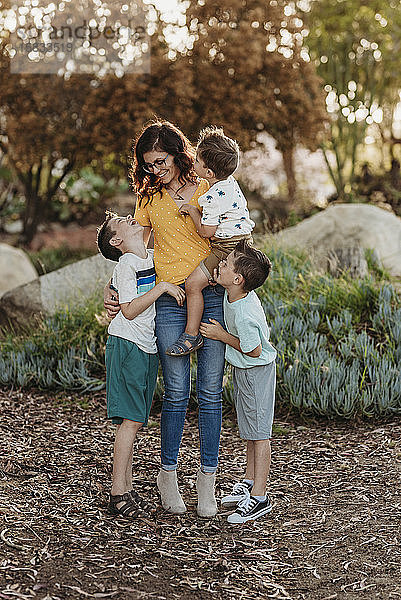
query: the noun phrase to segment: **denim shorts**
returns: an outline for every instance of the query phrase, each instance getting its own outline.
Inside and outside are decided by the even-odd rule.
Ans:
[[[271,438],[274,412],[276,376],[276,364],[274,360],[272,363],[248,368],[243,368],[233,367],[233,377],[234,397],[240,437],[246,440],[262,440]]]
[[[158,371],[158,354],[149,354],[140,349],[134,342],[115,336],[110,335],[107,340],[105,357],[106,369],[107,416],[116,424],[121,424],[124,419],[147,424],[152,402]]]

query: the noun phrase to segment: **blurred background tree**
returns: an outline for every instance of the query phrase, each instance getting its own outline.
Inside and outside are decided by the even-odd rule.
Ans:
[[[182,51],[172,52],[165,35],[167,25],[153,7],[150,20],[153,25],[151,73],[142,75],[125,74],[122,78],[112,74],[102,77],[72,74],[68,78],[55,75],[10,74],[10,58],[6,50],[7,31],[3,29],[0,59],[0,95],[1,101],[0,148],[24,198],[22,242],[30,244],[39,225],[54,217],[52,200],[62,188],[73,191],[71,174],[88,165],[104,177],[124,174],[130,141],[145,121],[156,115],[175,121],[196,140],[199,129],[208,123],[221,124],[248,149],[261,131],[271,132],[283,154],[290,198],[295,196],[295,181],[292,153],[296,143],[301,142],[311,148],[317,145],[325,117],[324,98],[312,65],[304,61],[299,53],[302,47],[301,21],[285,2],[273,2],[235,0],[231,2],[190,2],[187,6]],[[64,194],[64,203],[71,201],[68,195]]]
[[[340,199],[348,199],[357,174],[357,166],[364,162],[363,151],[368,143],[375,143],[379,151],[380,166],[383,170],[396,157],[395,145],[400,142],[394,132],[394,115],[400,100],[401,74],[400,52],[401,38],[401,5],[399,0],[313,0],[306,2],[299,0],[297,4],[309,31],[305,43],[310,57],[325,85],[327,110],[330,116],[331,135],[322,146],[327,166]],[[330,159],[331,152],[335,160]]]
[[[288,196],[292,201],[297,193],[292,152],[299,142],[311,149],[316,149],[322,137],[326,115],[324,97],[314,66],[303,59],[301,53],[303,38],[301,31],[304,24],[289,2],[264,2],[260,0],[236,0],[215,2],[211,1],[199,2],[192,0],[186,12],[188,29],[193,40],[187,54],[187,58],[193,70],[195,89],[194,107],[195,115],[193,135],[206,123],[217,123],[223,125],[229,134],[237,138],[246,150],[256,141],[258,134],[265,131],[273,136],[283,156],[288,188]]]
[[[253,160],[251,150],[259,149],[268,158],[269,138],[283,159],[275,162],[285,174],[285,186],[280,187],[278,201],[305,217],[312,208],[298,210],[300,171],[307,179],[308,165],[313,163],[315,172],[326,167],[335,185],[337,199],[365,198],[370,201],[377,195],[401,212],[400,144],[401,140],[400,67],[401,19],[400,0],[269,0],[189,0],[177,3],[169,14],[149,5],[148,26],[151,37],[151,69],[149,74],[111,73],[101,76],[71,73],[67,76],[11,74],[7,43],[10,32],[5,25],[5,18],[16,8],[0,0],[0,216],[22,216],[22,242],[30,244],[39,225],[51,221],[89,218],[105,199],[124,189],[130,144],[145,122],[157,115],[179,124],[195,142],[200,129],[208,124],[223,125],[228,134],[238,139],[244,152],[244,160]],[[253,163],[263,170],[265,159]],[[264,191],[263,201],[274,192]]]

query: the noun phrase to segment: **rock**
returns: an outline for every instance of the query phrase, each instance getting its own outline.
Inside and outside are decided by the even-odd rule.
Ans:
[[[99,254],[77,262],[42,276],[33,282],[16,288],[5,293],[0,299],[0,325],[6,325],[10,322],[16,325],[24,325],[28,321],[43,314],[51,315],[58,309],[67,308],[71,309],[97,293],[102,297],[102,291],[113,270],[116,262],[107,260]]]
[[[26,253],[22,250],[9,245],[8,244],[0,243],[0,296],[9,290],[21,285],[29,282],[37,278],[38,274]]]
[[[294,226],[281,231],[273,236],[280,246],[285,248],[296,247],[307,251],[308,255],[317,267],[326,270],[328,265],[328,260],[333,251],[340,248],[352,248],[373,249],[382,266],[393,276],[401,277],[401,219],[395,215],[375,206],[364,204],[339,204],[330,207]]]
[[[359,246],[354,246],[350,247],[334,248],[329,254],[328,259],[328,268],[330,273],[335,277],[341,276],[343,272],[348,272],[352,278],[362,278],[368,275],[368,266],[364,249]]]
[[[39,278],[27,284],[18,287],[5,293],[0,299],[0,326],[7,326],[11,324],[14,326],[25,326],[35,318],[40,316],[43,312],[43,307],[41,302],[40,285],[40,278]]]

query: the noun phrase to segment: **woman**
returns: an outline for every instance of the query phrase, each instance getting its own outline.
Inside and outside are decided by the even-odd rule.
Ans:
[[[154,122],[144,128],[133,147],[133,163],[130,175],[133,186],[138,195],[135,218],[145,229],[145,241],[147,242],[153,229],[155,244],[155,264],[157,279],[184,286],[185,280],[195,268],[210,252],[209,242],[199,236],[190,217],[179,214],[181,204],[190,203],[200,209],[196,199],[208,189],[206,180],[198,180],[193,169],[194,151],[190,143],[181,131],[169,122]],[[176,301],[165,294],[156,303],[156,334],[165,387],[161,419],[161,468],[157,478],[157,483],[163,507],[170,512],[180,514],[187,510],[178,489],[176,472],[180,445],[190,393],[190,356],[172,357],[166,355],[166,350],[184,332],[186,323],[186,304],[178,306]],[[217,469],[222,409],[222,383],[224,364],[224,344],[218,341],[205,338],[203,345],[198,351],[197,376],[197,395],[199,407],[199,428],[201,467],[198,472],[196,485],[198,494],[197,511],[200,517],[213,517],[218,511],[214,493],[215,473]],[[205,308],[202,321],[208,322],[211,317],[223,323],[223,289],[219,286],[208,286],[203,292]],[[108,290],[105,295],[105,305],[109,310],[112,305],[111,294]]]

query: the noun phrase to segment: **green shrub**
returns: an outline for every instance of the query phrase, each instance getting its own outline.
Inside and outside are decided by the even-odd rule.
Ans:
[[[128,189],[128,184],[125,179],[120,179],[117,175],[108,179],[94,169],[92,165],[88,165],[79,169],[79,172],[73,172],[68,175],[62,183],[58,192],[52,200],[52,208],[54,214],[59,222],[74,221],[79,221],[86,215],[91,213],[106,199],[110,199],[119,193],[125,193]]]
[[[367,417],[401,414],[401,302],[390,282],[380,279],[380,271],[360,281],[350,279],[346,274],[335,280],[331,276],[314,274],[308,262],[298,255],[286,254],[279,250],[270,250],[269,254],[274,265],[272,275],[259,292],[271,329],[271,338],[278,351],[277,365],[278,373],[277,400],[303,412],[330,417],[350,418],[358,413]]]
[[[346,274],[338,279],[316,273],[303,255],[269,248],[268,253],[273,263],[273,272],[264,286],[258,290],[271,330],[271,339],[277,350],[277,404],[289,406],[303,414],[323,415],[327,418],[351,418],[356,415],[378,417],[401,414],[401,301],[386,274],[377,269],[368,277],[360,281],[350,279]],[[102,307],[100,301],[94,301],[72,312],[64,312],[44,320],[39,329],[18,336],[6,334],[1,342],[0,381],[3,385],[33,386],[45,389],[70,389],[84,390],[99,389],[104,386],[104,350],[106,335],[106,322],[101,315]],[[229,367],[225,369],[223,397],[226,407],[232,405],[232,384]],[[191,371],[192,379],[192,398],[195,399],[196,362],[193,358]],[[160,401],[163,391],[163,382],[159,376],[155,397]]]
[[[1,340],[0,371],[0,382],[4,385],[16,385],[20,387],[37,387],[42,389],[97,390],[104,387],[104,354],[106,331],[104,320],[99,315],[101,307],[98,299],[75,308],[74,312],[64,311],[47,318],[36,328],[20,334],[13,332],[4,332]]]

